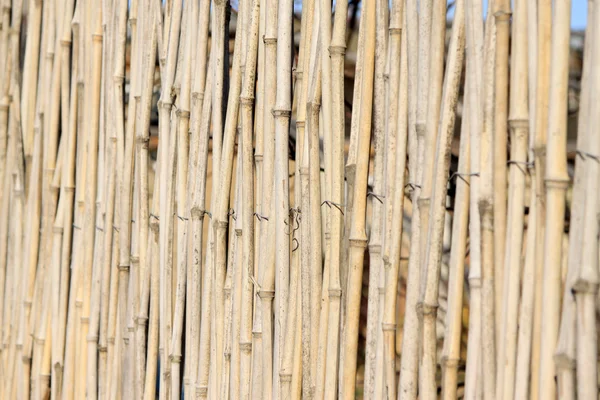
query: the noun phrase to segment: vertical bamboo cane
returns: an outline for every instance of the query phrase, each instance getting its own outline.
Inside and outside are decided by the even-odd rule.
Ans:
[[[265,6],[261,10],[265,9],[265,25],[264,74],[261,78],[264,80],[264,89],[261,94],[264,109],[262,119],[263,128],[262,169],[262,181],[261,214],[269,219],[260,218],[260,241],[262,250],[258,254],[259,264],[263,265],[259,281],[261,286],[258,294],[261,300],[262,333],[262,354],[263,358],[262,375],[262,398],[268,400],[277,395],[278,382],[279,372],[279,354],[277,332],[272,336],[273,329],[272,308],[275,291],[275,245],[275,222],[271,212],[274,206],[273,199],[274,170],[275,156],[275,119],[272,113],[277,94],[276,81],[277,61],[276,57],[278,4],[278,0],[267,0]],[[259,133],[257,124],[257,142]]]
[[[398,282],[398,274],[400,263],[402,228],[404,213],[404,187],[408,138],[409,108],[408,32],[402,27],[406,27],[406,11],[405,6],[401,3],[393,5],[390,24],[390,61],[397,58],[399,49],[400,65],[391,72],[389,98],[393,103],[397,97],[398,101],[394,106],[390,105],[390,122],[388,126],[388,136],[396,135],[395,174],[395,188],[393,192],[393,202],[390,197],[390,192],[386,191],[387,206],[392,208],[392,220],[386,220],[386,225],[397,226],[393,229],[391,237],[385,239],[385,245],[389,252],[384,257],[385,277],[383,313],[382,317],[383,345],[383,377],[378,379],[384,381],[382,391],[388,399],[396,398],[396,392],[398,388],[396,384],[396,337],[395,333],[397,328],[396,309]],[[397,34],[392,35],[392,29],[398,29]],[[390,168],[392,164],[389,159],[386,168]]]
[[[574,390],[570,393],[573,398],[595,398],[598,394],[597,337],[597,329],[595,323],[595,300],[597,296],[599,279],[598,274],[598,223],[597,219],[598,207],[598,198],[594,195],[598,190],[599,165],[589,157],[584,160],[585,176],[585,201],[579,201],[585,203],[581,249],[581,257],[579,266],[575,265],[573,290],[575,294],[576,312],[576,353],[577,357],[576,374],[576,396]],[[590,93],[596,93],[600,86],[600,74],[594,73],[588,80],[590,97],[581,103],[582,107],[590,105],[589,111],[582,111],[582,119],[588,119],[586,130],[588,142],[583,145],[597,154],[600,149],[600,141],[598,135],[591,132],[592,126],[596,126],[598,122],[598,112],[597,101],[593,101]],[[600,8],[596,4],[588,9],[588,24],[592,28],[585,31],[593,34],[586,37],[586,42],[591,41],[591,46],[594,50],[591,55],[591,65],[597,65],[600,60],[600,54],[597,50],[597,45],[600,41],[600,30],[597,26],[600,22]],[[571,388],[565,387],[560,389],[560,393]],[[584,134],[581,130],[578,135]]]
[[[364,395],[368,399],[373,398],[375,387],[376,362],[376,360],[381,338],[379,322],[381,321],[379,299],[379,290],[383,268],[382,249],[383,241],[384,213],[391,209],[391,202],[387,196],[392,196],[392,192],[384,189],[384,169],[388,167],[387,172],[393,169],[394,162],[383,154],[394,154],[396,145],[394,135],[386,131],[385,111],[386,95],[384,76],[386,66],[387,52],[388,21],[387,17],[388,3],[384,1],[377,1],[376,6],[376,33],[375,66],[373,116],[373,127],[375,155],[373,176],[374,180],[373,191],[376,197],[385,190],[386,201],[385,205],[377,198],[373,197],[372,206],[372,223],[368,246],[369,250],[369,284],[365,370]],[[397,95],[392,99],[396,104]],[[394,116],[389,115],[390,119],[394,120]],[[391,172],[389,176],[394,176]]]
[[[494,147],[493,158],[494,184],[493,188],[494,206],[494,263],[495,285],[494,289],[496,316],[495,315],[496,336],[500,337],[502,322],[502,304],[505,261],[505,248],[507,224],[507,140],[508,128],[507,124],[508,118],[508,76],[509,46],[511,7],[510,1],[502,0],[493,1],[496,32],[495,75],[494,116],[494,135],[493,139]],[[501,375],[503,369],[499,363],[497,372]],[[501,344],[498,340],[497,349]],[[513,26],[517,20],[513,19]]]
[[[560,272],[565,205],[565,194],[569,181],[566,164],[566,117],[568,80],[570,25],[570,1],[556,1],[553,10],[551,54],[553,60],[550,69],[551,86],[549,94],[547,160],[544,178],[547,208],[544,247],[544,260],[542,288],[542,314],[544,318],[544,327],[541,331],[539,383],[539,398],[554,398],[556,391],[554,378],[555,368],[552,359],[558,337],[560,302],[560,287],[561,283]]]
[[[359,150],[357,156],[354,192],[353,196],[354,200],[351,220],[348,277],[346,313],[347,317],[343,333],[343,353],[344,357],[342,379],[340,386],[340,397],[346,399],[354,398],[355,394],[356,364],[360,305],[362,280],[363,258],[367,240],[365,229],[366,197],[370,139],[373,86],[373,81],[375,38],[375,3],[366,3],[362,12],[361,27],[365,32],[363,67],[361,71],[363,75],[361,92],[362,100],[360,104],[362,108],[354,110],[359,118],[358,141],[357,145]]]
[[[587,164],[585,158],[576,159],[571,206],[569,230],[568,271],[563,293],[560,328],[556,352],[554,358],[556,364],[558,380],[558,392],[575,399],[575,390],[576,338],[576,323],[575,298],[571,294],[582,257],[582,240],[584,221],[586,173]],[[592,44],[594,40],[587,39],[584,44],[584,54],[581,99],[579,113],[578,126],[577,149],[590,149],[589,138],[588,120],[590,116],[590,86],[592,82],[589,69],[592,62]],[[594,3],[588,3],[588,23],[586,27],[586,38],[592,38],[594,33]]]
[[[470,134],[468,102],[466,88],[464,90],[460,139],[459,161],[456,184],[456,194],[454,200],[454,210],[452,230],[452,240],[449,267],[448,292],[448,302],[445,326],[444,341],[441,360],[442,370],[442,399],[447,400],[454,399],[457,395],[458,371],[460,359],[460,351],[462,324],[465,260],[467,247],[467,236],[469,213],[469,206],[471,173],[469,160],[470,156]]]
[[[458,100],[458,92],[461,76],[464,51],[464,9],[462,3],[458,1],[453,25],[443,90],[442,109],[440,113],[439,136],[436,152],[435,179],[433,183],[433,190],[431,214],[428,237],[430,249],[425,258],[425,265],[420,302],[423,308],[423,350],[420,379],[420,389],[424,398],[436,398],[437,388],[435,381],[437,344],[436,331],[436,319],[439,283],[445,215],[446,191],[446,185],[449,167],[451,145],[454,132],[454,124],[456,104]],[[434,86],[433,84],[430,88],[430,93]],[[430,106],[432,101],[430,96]]]
[[[535,122],[533,129],[535,137],[535,146],[534,150],[536,167],[537,189],[536,207],[537,211],[536,243],[545,243],[546,204],[544,181],[546,166],[546,152],[550,80],[551,48],[552,2],[543,0],[538,2],[537,11],[537,76]],[[535,260],[536,268],[536,284],[531,364],[531,399],[538,399],[540,384],[540,362],[541,340],[542,300],[542,289],[544,254],[544,245],[538,245]]]
[[[280,325],[279,336],[274,339],[279,342],[278,357],[276,361],[278,365],[280,386],[273,389],[278,392],[277,397],[281,399],[289,398],[289,386],[291,382],[291,363],[286,348],[292,346],[295,329],[294,305],[297,296],[294,290],[296,271],[290,271],[290,256],[289,237],[286,233],[292,233],[294,219],[290,218],[289,202],[288,147],[290,120],[292,104],[291,83],[292,63],[291,59],[293,39],[293,0],[279,0],[278,4],[277,49],[276,97],[273,112],[275,127],[275,172],[274,181],[275,233],[275,292],[277,297],[276,316],[277,321],[276,326]]]
[[[341,310],[341,296],[342,292],[340,268],[341,254],[342,222],[343,177],[344,147],[345,135],[344,82],[344,56],[346,48],[346,25],[348,4],[344,2],[336,2],[334,22],[330,46],[331,64],[332,124],[332,177],[331,204],[337,208],[331,212],[331,262],[329,271],[330,275],[328,336],[327,334],[328,349],[326,360],[325,387],[325,399],[334,399],[337,393],[337,380]]]
[[[519,286],[521,267],[523,236],[527,158],[527,148],[529,129],[528,100],[527,45],[527,4],[523,1],[515,2],[515,14],[513,18],[511,80],[509,125],[511,132],[511,159],[509,184],[508,225],[506,231],[506,249],[503,279],[503,300],[502,308],[497,309],[497,313],[502,315],[501,333],[498,338],[498,373],[496,393],[496,399],[503,399],[513,398],[515,385],[518,315]],[[502,133],[495,131],[496,137]]]

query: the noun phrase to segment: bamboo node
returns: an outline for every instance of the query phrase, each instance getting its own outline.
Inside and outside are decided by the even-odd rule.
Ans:
[[[339,55],[344,56],[346,51],[346,46],[344,45],[333,45],[329,46],[329,52],[330,56],[337,55]]]
[[[252,105],[254,101],[254,97],[252,96],[240,96],[240,104],[243,105],[248,105],[248,106]]]
[[[459,363],[459,358],[451,358],[447,356],[442,356],[441,362],[442,366],[442,367],[449,368],[454,368],[458,367]]]
[[[383,323],[381,324],[383,332],[390,331],[396,331],[397,327],[397,324],[393,323]]]
[[[416,131],[418,137],[424,138],[426,133],[426,122],[424,121],[417,121],[415,125]]]
[[[275,37],[266,37],[266,35],[263,35],[263,41],[265,45],[276,45],[277,43],[277,38]]]
[[[72,42],[70,39],[61,39],[60,42],[61,46],[64,47],[70,47],[70,46]]]
[[[524,128],[528,128],[529,124],[529,120],[525,118],[510,118],[508,119],[509,127],[512,129]]]
[[[139,256],[131,255],[130,258],[130,263],[134,264],[138,264],[139,262]]]
[[[271,114],[276,118],[282,117],[289,118],[291,115],[291,110],[287,109],[279,108],[274,108],[273,110],[272,108]]]
[[[576,370],[575,369],[576,365],[576,361],[570,357],[568,355],[561,352],[554,355],[554,361],[557,368],[558,369]]]
[[[401,35],[403,29],[400,27],[391,27],[391,25],[388,29],[389,36],[390,35]]]
[[[267,290],[260,288],[262,289],[258,292],[258,296],[262,299],[270,299],[274,298],[275,294],[275,291],[273,290]]]
[[[256,164],[257,163],[262,162],[263,160],[263,155],[261,154],[255,154],[254,156]]]
[[[563,178],[546,177],[544,180],[547,189],[559,189],[566,190],[568,187],[569,183],[569,179]]]
[[[198,386],[200,387],[196,387],[196,395],[202,397],[206,397],[207,395],[208,387],[206,386]]]
[[[98,42],[102,43],[103,39],[103,35],[101,34],[95,33],[93,34],[92,35],[92,39],[94,42]]]
[[[280,375],[280,381],[284,383],[288,383],[291,382],[292,378],[292,373],[282,372],[278,375]]]
[[[129,272],[130,266],[129,264],[119,264],[118,266],[118,270],[124,272]]]
[[[212,220],[212,213],[208,211],[195,206],[193,206],[190,212],[193,219],[194,218],[201,218],[205,216],[203,215],[208,215]]]
[[[508,11],[501,10],[494,13],[494,17],[496,18],[496,22],[507,22],[509,21],[512,14],[512,12]]]
[[[63,234],[63,227],[59,226],[54,226],[53,229],[53,233],[62,234]]]
[[[424,302],[419,302],[416,307],[417,309],[417,313],[424,316],[427,315],[436,315],[438,304],[428,304]]]
[[[189,119],[190,115],[190,112],[186,110],[181,109],[177,109],[176,114],[178,117],[185,118]]]
[[[334,288],[330,288],[328,291],[329,295],[330,298],[335,297],[340,298],[342,294],[342,290],[338,288],[339,289]]]
[[[170,358],[171,362],[176,363],[180,363],[182,358],[180,355],[175,355],[171,354],[169,358]]]
[[[101,352],[107,352],[107,346],[100,346],[99,344],[98,349],[98,351]]]
[[[252,342],[240,342],[240,350],[246,353],[250,353],[252,349]]]
[[[599,283],[590,280],[585,278],[580,278],[573,284],[572,289],[575,293],[584,294],[592,294],[594,295],[598,293],[598,289]]]

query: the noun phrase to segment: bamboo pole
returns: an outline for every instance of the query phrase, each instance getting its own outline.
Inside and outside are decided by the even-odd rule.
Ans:
[[[528,1],[527,7],[528,17],[528,44],[529,48],[528,57],[529,89],[529,148],[528,161],[530,165],[530,179],[529,214],[527,224],[527,244],[523,277],[523,285],[522,298],[519,313],[519,326],[516,367],[516,376],[530,376],[530,363],[532,352],[532,336],[535,301],[535,293],[539,285],[535,278],[536,268],[535,259],[538,246],[536,239],[538,225],[537,194],[537,181],[538,167],[535,163],[535,151],[536,133],[535,129],[536,113],[536,89],[537,81],[532,77],[537,77],[537,6],[535,1]],[[518,379],[515,383],[515,397],[526,396],[529,391],[529,379]]]
[[[400,49],[400,67],[398,73],[392,72],[390,83],[389,99],[399,98],[395,111],[390,106],[390,117],[397,122],[388,124],[388,136],[396,135],[395,185],[393,201],[387,204],[393,209],[392,218],[384,224],[388,225],[397,226],[393,231],[391,237],[384,239],[386,248],[389,253],[384,255],[385,280],[382,322],[383,339],[383,378],[383,385],[382,392],[388,398],[395,398],[397,389],[395,381],[396,369],[396,340],[395,333],[397,328],[396,311],[398,284],[397,278],[400,265],[401,243],[404,213],[404,187],[408,138],[409,106],[408,57],[407,32],[402,28],[406,26],[406,11],[402,4],[392,9],[392,20],[390,24],[390,63]],[[400,29],[401,38],[397,35],[392,36],[392,29]],[[386,168],[391,168],[391,163],[386,163]],[[390,193],[386,191],[386,199]]]
[[[536,232],[536,243],[545,243],[545,227],[547,203],[544,182],[547,155],[546,151],[548,118],[551,48],[552,2],[540,1],[537,7],[537,68],[536,105],[535,114],[536,118],[534,126],[535,146],[534,152],[535,158],[537,185],[537,203],[536,207],[538,214]],[[536,266],[536,282],[541,283],[536,286],[533,331],[533,339],[531,359],[531,399],[538,399],[540,386],[540,361],[541,341],[542,299],[542,289],[544,254],[544,244],[537,247],[535,260]]]
[[[356,162],[356,171],[353,197],[354,201],[351,220],[348,274],[348,279],[346,303],[346,318],[343,334],[343,345],[342,379],[340,383],[339,392],[341,398],[349,399],[354,397],[355,388],[359,314],[360,310],[360,288],[362,284],[363,257],[367,241],[365,229],[366,199],[369,149],[370,145],[370,137],[373,88],[372,84],[373,80],[375,39],[375,3],[367,3],[362,11],[361,26],[365,33],[364,52],[364,58],[358,62],[363,62],[362,69],[361,108],[356,110],[356,118],[358,118],[357,144],[362,150],[358,152]]]
[[[258,265],[264,265],[259,277],[260,287],[258,294],[261,300],[262,334],[262,354],[263,358],[262,375],[262,395],[264,399],[278,398],[277,394],[279,371],[279,339],[277,330],[274,337],[270,334],[273,330],[272,308],[275,295],[275,247],[271,245],[275,242],[275,223],[270,215],[274,205],[273,194],[275,154],[275,117],[271,112],[275,104],[277,94],[276,77],[277,65],[276,53],[277,49],[278,1],[268,0],[261,9],[265,14],[264,58],[259,63],[265,62],[263,73],[258,79],[263,81],[263,90],[260,94],[263,109],[259,111],[258,102],[256,113],[262,111],[262,135],[263,141],[261,159],[262,169],[257,165],[257,189],[261,183],[262,196],[260,196],[260,210],[262,217],[258,225],[260,233],[259,241],[262,249],[269,249],[265,252],[260,251],[258,255]],[[258,114],[256,127],[257,145],[261,128],[258,124]],[[255,313],[255,319],[260,314]],[[259,205],[257,201],[257,210]]]
[[[426,267],[422,270],[426,273],[423,277],[420,301],[423,313],[423,351],[419,386],[424,398],[435,398],[437,391],[435,379],[437,344],[436,329],[437,300],[438,296],[445,214],[446,192],[446,183],[449,169],[451,142],[454,132],[454,124],[456,104],[458,100],[458,90],[461,77],[464,48],[464,11],[463,6],[459,1],[457,5],[448,55],[448,61],[443,91],[442,108],[440,112],[439,139],[436,152],[435,179],[433,189],[431,214],[428,237],[430,250],[425,257]],[[429,104],[434,103],[430,100]]]
[[[277,33],[276,63],[277,67],[276,80],[276,95],[273,113],[275,128],[274,182],[275,232],[275,275],[276,319],[275,326],[280,325],[279,331],[275,331],[275,342],[280,344],[276,349],[279,374],[274,383],[279,382],[279,386],[274,388],[274,396],[280,399],[289,398],[289,386],[291,382],[291,360],[288,355],[287,348],[292,345],[295,329],[294,307],[296,296],[293,285],[298,279],[291,279],[296,275],[296,271],[290,271],[290,240],[289,236],[292,232],[294,222],[289,203],[288,147],[292,96],[291,90],[293,23],[293,2],[289,0],[279,0],[277,14],[278,18]]]
[[[496,393],[496,398],[512,398],[514,394],[516,373],[517,342],[519,297],[523,236],[527,158],[527,148],[529,129],[528,100],[527,92],[528,88],[527,55],[527,3],[520,1],[515,3],[515,14],[513,18],[511,80],[509,125],[511,132],[511,138],[508,217],[508,223],[506,231],[506,250],[504,270],[504,279],[503,302],[502,307],[497,313],[502,315],[501,333],[498,338],[498,375]]]
[[[585,158],[576,159],[571,205],[571,215],[569,226],[568,272],[564,288],[561,312],[561,319],[557,346],[554,358],[556,364],[558,380],[558,390],[568,396],[575,397],[575,366],[577,357],[576,352],[576,333],[575,296],[570,296],[582,258],[582,240],[584,221],[586,173],[588,163],[586,163]],[[591,76],[589,72],[593,57],[592,50],[593,40],[587,39],[584,45],[584,53],[581,98],[578,125],[577,145],[577,149],[590,149],[588,123],[590,108]],[[588,3],[588,23],[586,27],[586,37],[593,38],[593,32],[594,4]]]
[[[508,134],[510,126],[508,111],[509,40],[510,32],[511,4],[508,0],[497,0],[493,2],[496,31],[495,71],[494,106],[493,168],[494,178],[493,194],[494,200],[494,267],[495,285],[494,290],[496,315],[495,316],[496,336],[501,338],[502,316],[501,312],[503,296],[505,260],[505,244],[507,237],[507,143]],[[499,363],[497,372],[501,375],[503,369]],[[512,24],[514,29],[516,19],[513,18]],[[497,352],[501,344],[500,340],[497,344]]]
[[[563,111],[567,108],[568,70],[568,59],[570,32],[570,3],[557,1],[553,10],[552,36],[551,51],[553,61],[550,70],[551,85],[549,94],[547,158],[552,162],[547,162],[544,177],[547,210],[544,246],[544,262],[542,288],[542,314],[544,318],[544,327],[541,331],[539,382],[539,398],[550,398],[555,396],[556,388],[554,378],[555,366],[552,360],[558,336],[560,304],[560,287],[561,283],[560,272],[565,204],[565,194],[569,181],[566,169],[566,116]]]
[[[597,359],[592,355],[597,354],[597,333],[595,325],[595,301],[598,290],[598,224],[594,218],[598,211],[598,204],[597,197],[592,194],[597,192],[599,175],[598,164],[588,157],[584,160],[585,200],[580,200],[580,205],[583,201],[585,205],[583,213],[583,227],[580,259],[574,259],[580,263],[573,265],[575,270],[572,288],[575,294],[576,311],[570,308],[576,315],[576,381],[576,386],[570,387],[559,387],[559,391],[570,390],[570,395],[574,398],[591,398],[598,395]],[[581,106],[585,107],[589,105],[589,109],[580,115],[581,120],[588,119],[586,130],[587,142],[583,146],[598,153],[600,142],[597,135],[593,134],[590,130],[597,122],[597,107],[591,96],[600,86],[600,80],[598,74],[594,74],[586,81],[589,85],[589,98],[584,97]],[[588,8],[588,25],[592,27],[585,31],[593,34],[586,37],[586,42],[591,41],[590,47],[595,47],[600,40],[600,31],[597,26],[600,19],[600,9],[595,5]],[[594,51],[589,55],[591,65],[597,64],[600,59],[600,53]],[[579,130],[581,136],[585,133]]]
[[[467,235],[469,215],[469,202],[470,198],[469,187],[472,177],[470,166],[470,136],[468,101],[465,88],[465,95],[463,99],[458,171],[456,173],[456,194],[454,200],[454,211],[452,229],[452,240],[449,267],[448,290],[448,301],[445,325],[444,342],[441,359],[442,371],[442,399],[454,399],[457,395],[458,373],[460,358],[460,351],[462,327],[463,300],[465,261],[467,246]]]
[[[496,40],[495,23],[489,13],[486,20],[483,59],[483,77],[481,90],[483,105],[483,111],[482,132],[480,142],[480,166],[479,207],[481,222],[481,267],[482,279],[481,283],[482,299],[481,309],[482,327],[481,337],[482,341],[483,384],[485,398],[493,398],[496,386],[496,375],[495,300],[494,293],[495,287],[493,257],[493,177],[492,159],[493,155],[493,123],[494,80],[495,76],[494,71],[495,64],[494,59]]]
[[[384,187],[384,168],[393,178],[393,174],[389,171],[393,169],[394,161],[384,156],[389,150],[390,154],[395,154],[396,143],[394,135],[386,131],[385,116],[387,98],[384,77],[388,52],[387,48],[388,34],[388,20],[387,16],[388,4],[384,1],[377,1],[376,6],[376,36],[373,114],[373,130],[374,135],[373,146],[375,150],[375,156],[373,174],[374,179],[373,192],[376,197],[385,190],[386,196],[391,196],[393,192]],[[378,341],[382,340],[379,328],[381,320],[379,303],[380,299],[378,293],[382,279],[383,264],[382,253],[383,241],[384,213],[391,209],[389,200],[384,203],[375,197],[372,201],[372,226],[368,244],[369,252],[369,297],[367,324],[367,340],[366,345],[364,395],[367,399],[374,396],[376,368],[381,373],[380,365],[377,365],[378,351],[382,346]],[[390,114],[390,119],[395,119]],[[393,188],[391,182],[389,188]]]

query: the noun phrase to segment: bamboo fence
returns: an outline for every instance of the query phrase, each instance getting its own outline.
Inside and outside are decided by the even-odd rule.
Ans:
[[[583,57],[572,59],[571,0],[422,0],[361,1],[295,0],[0,0],[0,399],[357,399],[597,399],[599,394],[600,260],[600,135],[600,6],[589,0]]]

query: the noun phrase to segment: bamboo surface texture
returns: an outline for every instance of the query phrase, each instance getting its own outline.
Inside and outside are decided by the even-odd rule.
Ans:
[[[264,399],[269,400],[332,399],[597,399],[599,394],[600,260],[599,256],[600,114],[600,6],[589,0],[584,45],[570,28],[571,0],[396,0],[342,1],[320,0],[0,0],[0,399]]]

